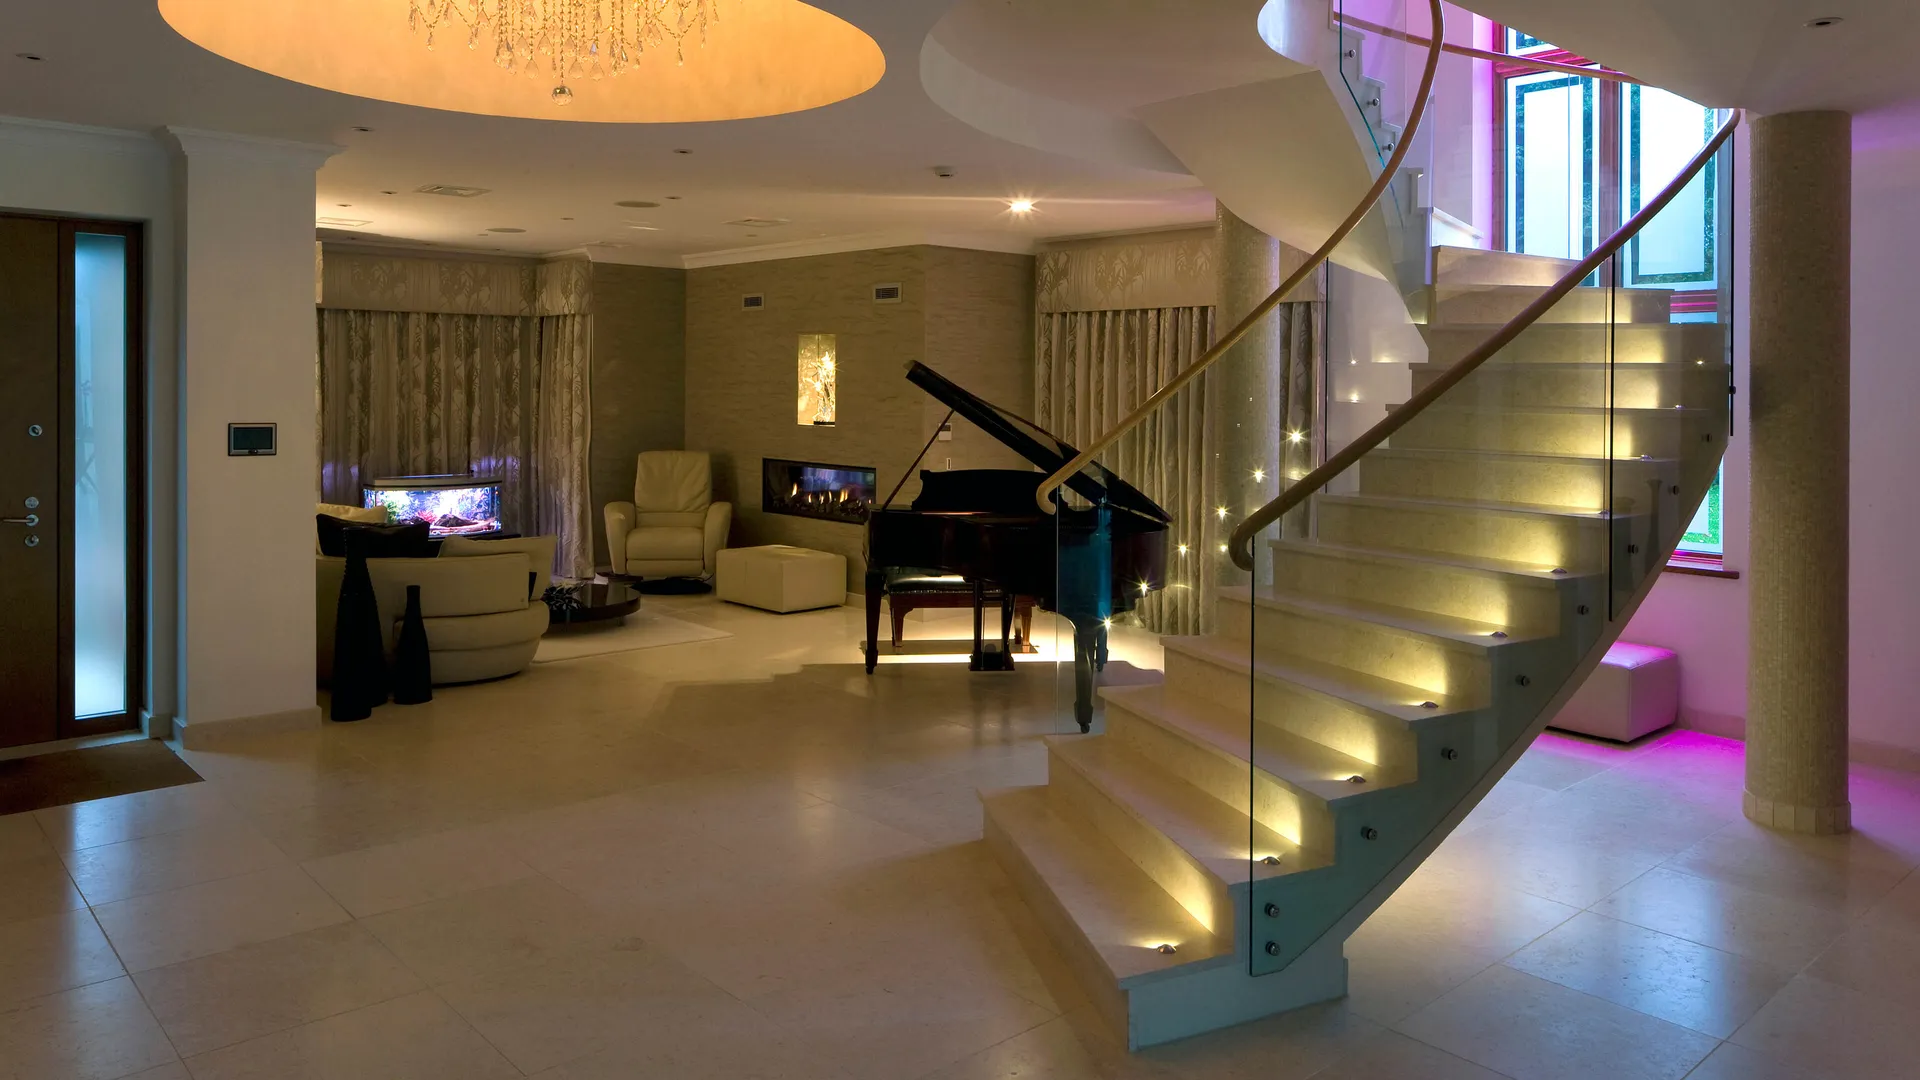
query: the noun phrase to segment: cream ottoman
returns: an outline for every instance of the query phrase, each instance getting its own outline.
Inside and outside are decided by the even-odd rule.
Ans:
[[[1679,694],[1679,666],[1676,652],[1660,647],[1616,642],[1608,651],[1602,662],[1552,721],[1551,727],[1627,743],[1677,721]]]
[[[755,547],[722,549],[717,555],[716,594],[722,600],[782,613],[844,605],[846,594],[846,557],[782,544]]]

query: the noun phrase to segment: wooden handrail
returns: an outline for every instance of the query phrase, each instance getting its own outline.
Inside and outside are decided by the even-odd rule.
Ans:
[[[1055,472],[1043,479],[1036,492],[1036,501],[1044,513],[1054,513],[1053,492],[1161,406],[1241,340],[1290,293],[1318,269],[1373,208],[1395,178],[1427,111],[1442,49],[1430,42],[1427,59],[1406,126],[1392,153],[1367,193],[1321,246],[1274,291],[1200,357],[1176,375],[1117,424]],[[1441,0],[1429,0],[1436,41],[1444,37],[1444,14]]]
[[[1500,329],[1360,437],[1256,511],[1234,529],[1229,541],[1230,557],[1242,570],[1254,570],[1253,537],[1348,469],[1473,372],[1535,322],[1615,254],[1659,214],[1723,147],[1744,116],[1736,110],[1707,144],[1667,186],[1608,239]]]
[[[1624,73],[1606,68],[1590,67],[1513,55],[1472,47],[1443,42],[1443,51],[1451,54],[1492,61],[1513,66],[1545,71],[1555,71],[1608,81],[1644,86],[1642,81]],[[1429,39],[1356,17],[1337,15],[1336,19],[1355,28],[1421,46],[1431,46]]]

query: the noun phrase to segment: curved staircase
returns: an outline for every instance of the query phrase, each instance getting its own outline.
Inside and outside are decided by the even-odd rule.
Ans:
[[[1345,994],[1343,943],[1489,790],[1602,658],[1664,565],[1714,480],[1730,429],[1727,325],[1675,322],[1670,291],[1593,284],[1624,280],[1617,255],[1726,142],[1723,130],[1672,186],[1584,261],[1430,249],[1424,282],[1400,284],[1428,350],[1410,369],[1413,399],[1247,521],[1234,540],[1257,540],[1249,582],[1219,589],[1214,633],[1164,639],[1165,683],[1103,689],[1104,731],[1050,738],[1047,785],[982,792],[986,837],[1108,1021],[1136,1049]]]

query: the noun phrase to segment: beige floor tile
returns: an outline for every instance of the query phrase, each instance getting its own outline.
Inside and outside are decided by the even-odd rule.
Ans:
[[[969,982],[924,978],[910,981],[877,980],[781,990],[752,999],[751,1007],[781,1026],[789,1040],[813,1056],[845,1070],[850,1076],[880,1080],[922,1076],[1053,1019],[1056,1014],[1005,988]]]
[[[1043,1077],[1050,1080],[1153,1080],[1175,1077],[1174,1069],[1147,1056],[1127,1054],[1117,1039],[1092,1016],[1062,1017],[1028,1030],[927,1075],[923,1080],[1026,1080]]]
[[[138,973],[134,980],[180,1055],[193,1055],[415,992],[425,984],[357,924],[345,923],[257,943]]]
[[[117,978],[125,972],[90,911],[79,909],[0,925],[0,1008],[73,988]]]
[[[55,851],[33,813],[20,813],[0,816],[0,869],[21,861],[36,861],[54,855]]]
[[[350,916],[298,867],[286,866],[108,904],[94,910],[101,925],[129,971],[138,972],[346,921]]]
[[[1671,868],[1815,907],[1852,914],[1863,912],[1887,895],[1913,868],[1903,857],[1859,836],[1802,837],[1774,832],[1741,819],[1693,845],[1667,862]]]
[[[66,852],[63,857],[74,880],[89,904],[93,906],[292,864],[288,858],[255,830],[239,822],[225,822],[197,828],[151,835],[142,838]]]
[[[1452,872],[1446,865],[1430,865],[1414,873],[1363,925],[1420,935],[1453,948],[1469,950],[1486,956],[1489,963],[1519,949],[1577,914],[1580,909],[1484,878]]]
[[[1395,1026],[1400,1032],[1517,1080],[1678,1080],[1708,1055],[1719,1040],[1501,965],[1487,971]]]
[[[1196,1080],[1304,1080],[1342,1060],[1383,1043],[1388,1030],[1350,1011],[1342,1001],[1317,1005],[1146,1050],[1137,1054],[1185,1078]]]
[[[0,924],[71,910],[85,906],[85,901],[74,884],[65,866],[58,857],[49,854],[20,860],[0,869]]]
[[[503,848],[484,830],[468,828],[338,855],[306,863],[304,869],[353,915],[360,918],[531,876],[535,871]]]
[[[770,1021],[698,975],[636,938],[555,955],[542,963],[508,968],[441,986],[439,994],[516,1066],[528,1073],[611,1052],[618,1059],[641,1047],[658,1054],[657,1067],[676,1059],[684,1066],[696,1066],[702,1050],[759,1045],[761,1064],[774,1064],[796,1053]],[[707,1064],[708,1076],[723,1075]]]
[[[75,850],[239,821],[234,808],[212,784],[192,783],[40,810],[33,814],[57,849]]]
[[[1848,917],[1827,907],[1816,907],[1662,866],[1654,869],[1592,906],[1596,913],[1791,970],[1805,966],[1848,926]]]
[[[1858,920],[1803,971],[1806,975],[1867,993],[1881,999],[1903,1001],[1920,1005],[1920,933],[1870,920]]]
[[[1311,1080],[1504,1080],[1501,1074],[1395,1032],[1385,1031],[1369,1037],[1367,1047],[1343,1058],[1312,1076]]]
[[[363,919],[363,925],[385,944],[401,961],[435,986],[507,968],[532,964],[577,949],[626,937],[602,913],[552,881],[536,876]]]
[[[1449,839],[1426,864],[1438,875],[1469,878],[1527,893],[1575,908],[1585,908],[1629,883],[1660,863],[1664,854],[1640,848],[1629,839],[1581,842],[1527,829],[1518,816],[1498,821],[1478,830]]]
[[[1349,965],[1348,1006],[1358,1014],[1386,1026],[1397,1023],[1498,962],[1499,958],[1482,951],[1465,949],[1426,935],[1403,932],[1366,923],[1347,941],[1344,951]]]
[[[1890,1000],[1803,975],[1797,977],[1732,1037],[1732,1041],[1797,1069],[1851,1078],[1912,1076],[1920,1054],[1920,1026],[1915,1025],[1912,997]]]
[[[1915,870],[1870,909],[1866,918],[1878,925],[1896,929],[1903,929],[1920,936],[1920,870]],[[1916,800],[1916,806],[1920,806],[1920,800]]]
[[[1456,830],[1456,834],[1473,831],[1517,811],[1523,810],[1555,792],[1555,789],[1516,778],[1510,773],[1498,782],[1483,800],[1472,809]]]
[[[513,1078],[522,1075],[440,999],[423,991],[187,1059],[195,1080],[489,1080]]]
[[[1822,1071],[1810,1071],[1783,1063],[1758,1052],[1731,1042],[1725,1042],[1689,1075],[1686,1080],[1840,1080],[1836,1075]]]
[[[1793,972],[1589,912],[1581,914],[1505,960],[1509,967],[1724,1040],[1786,984]]]
[[[128,1077],[124,1080],[193,1080],[184,1063],[175,1062],[170,1064],[160,1066],[150,1070],[145,1070]]]
[[[1537,738],[1508,772],[1506,778],[1556,791],[1562,790],[1623,763],[1630,752],[1547,732]]]
[[[39,999],[0,1012],[0,1067],[21,1080],[112,1080],[173,1063],[177,1057],[158,1024],[153,1019],[130,980],[123,978],[89,985]]]

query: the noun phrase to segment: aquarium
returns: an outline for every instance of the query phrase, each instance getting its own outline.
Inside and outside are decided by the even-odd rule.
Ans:
[[[485,535],[500,532],[500,482],[461,474],[382,478],[363,485],[363,507],[385,509],[389,524],[425,522],[433,537]]]

